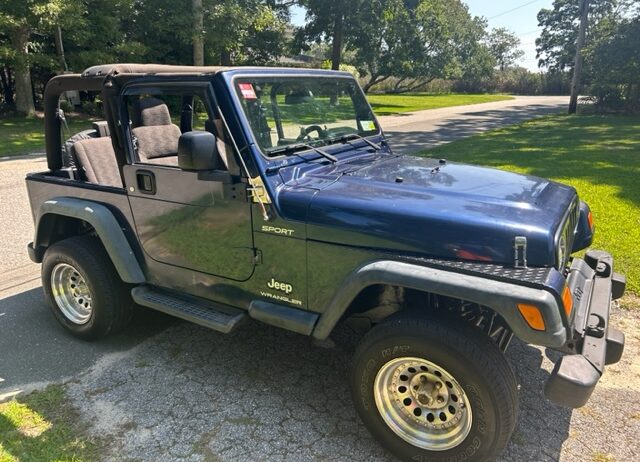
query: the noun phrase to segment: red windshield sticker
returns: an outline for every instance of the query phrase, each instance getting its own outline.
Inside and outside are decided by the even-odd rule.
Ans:
[[[238,86],[244,99],[257,99],[257,97],[252,84],[250,83],[239,83]]]

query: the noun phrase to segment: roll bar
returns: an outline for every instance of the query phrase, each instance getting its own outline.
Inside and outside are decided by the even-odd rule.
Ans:
[[[58,108],[59,98],[62,93],[66,91],[102,91],[105,76],[84,78],[79,74],[67,74],[54,77],[47,83],[44,93],[44,100],[45,144],[48,168],[52,171],[59,170],[62,166],[62,150],[61,121],[58,115]]]

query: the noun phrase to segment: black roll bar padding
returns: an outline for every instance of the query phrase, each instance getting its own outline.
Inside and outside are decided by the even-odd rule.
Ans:
[[[118,102],[118,96],[121,88],[114,75],[109,75],[103,80],[102,93],[104,115],[110,130],[112,145],[114,150],[122,181],[125,185],[124,173],[122,167],[127,163],[125,151],[125,141],[121,124],[123,113],[127,111],[126,106],[119,107]],[[128,113],[126,119],[128,123]]]
[[[193,130],[193,115],[195,112],[194,103],[194,99],[193,95],[183,95],[181,103],[181,109],[180,128],[183,134]]]
[[[277,132],[280,139],[284,138],[284,132],[283,130],[281,116],[277,102],[277,92],[282,84],[278,83],[273,85],[270,93],[270,99],[276,125]]]
[[[48,168],[52,171],[59,170],[62,166],[62,149],[61,122],[57,115],[59,98],[63,92],[75,90],[80,91],[101,91],[103,85],[104,77],[94,78],[84,78],[79,74],[68,74],[54,77],[47,83],[44,93],[45,135],[45,144]]]

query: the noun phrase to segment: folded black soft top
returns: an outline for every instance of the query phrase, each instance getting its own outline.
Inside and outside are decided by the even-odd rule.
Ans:
[[[221,66],[197,66],[175,65],[153,64],[122,63],[116,64],[105,64],[93,66],[86,69],[82,72],[82,77],[87,77],[104,76],[113,73],[157,74],[158,73],[195,73],[199,74],[206,73],[216,73],[230,68]]]

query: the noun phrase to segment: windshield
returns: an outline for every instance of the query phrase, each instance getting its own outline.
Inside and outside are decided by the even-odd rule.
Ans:
[[[265,155],[279,155],[289,146],[303,145],[320,146],[335,143],[346,135],[368,136],[378,133],[379,129],[368,103],[354,80],[347,78],[325,77],[243,77],[236,79],[235,85],[238,96],[257,142]]]

